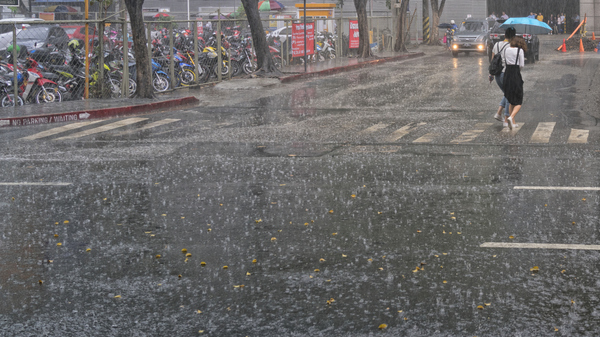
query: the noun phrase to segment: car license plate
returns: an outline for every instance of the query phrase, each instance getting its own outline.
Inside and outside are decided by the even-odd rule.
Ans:
[[[464,46],[462,47],[471,47],[471,44],[467,43],[462,45]]]

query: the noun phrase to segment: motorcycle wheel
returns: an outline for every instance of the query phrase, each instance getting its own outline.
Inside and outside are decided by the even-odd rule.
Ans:
[[[0,100],[0,105],[3,107],[11,107],[15,106],[14,95],[15,94],[3,94]],[[17,95],[17,105],[21,106],[23,105],[23,101],[21,97]]]
[[[153,77],[152,83],[155,90],[159,92],[163,92],[169,89],[169,82],[168,77],[163,74],[161,74],[155,73]]]
[[[188,86],[195,83],[196,77],[193,69],[187,67],[182,69],[183,70],[179,73],[180,81],[182,86]]]
[[[206,83],[210,77],[210,73],[208,68],[206,66],[202,65],[200,65],[199,72],[199,83]]]
[[[110,93],[111,98],[119,98],[121,95],[121,81],[115,77],[109,76],[108,81]]]
[[[129,78],[129,90],[128,88],[129,95],[128,97],[130,98],[134,96],[136,92],[137,88],[137,84],[135,80],[131,78]]]
[[[335,59],[336,57],[335,51],[329,51],[328,54],[328,58],[331,59]]]
[[[41,88],[38,91],[35,97],[35,101],[37,104],[48,103],[62,102],[62,96],[58,87],[54,85],[44,85],[45,91]]]
[[[228,72],[229,72],[229,68],[227,63],[226,62],[222,62],[224,63],[222,66],[221,71],[221,75],[223,76],[227,76]],[[218,71],[218,63],[214,65],[213,69],[213,73],[216,75]]]
[[[256,64],[253,62],[251,63],[247,61],[242,65],[243,72],[247,74],[251,74],[252,72],[256,70]]]
[[[243,70],[239,62],[235,61],[232,61],[232,76],[239,76]]]
[[[280,57],[273,57],[273,61],[277,69],[281,69],[282,67],[282,61]]]

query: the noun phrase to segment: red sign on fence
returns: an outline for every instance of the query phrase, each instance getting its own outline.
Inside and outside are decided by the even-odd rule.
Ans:
[[[304,23],[292,23],[292,56],[295,57],[304,56]],[[310,55],[314,54],[314,23],[306,23],[306,33],[307,47],[306,45],[307,54]]]
[[[359,36],[358,21],[351,21],[353,20],[349,21],[349,48],[351,49],[355,49],[359,47]]]

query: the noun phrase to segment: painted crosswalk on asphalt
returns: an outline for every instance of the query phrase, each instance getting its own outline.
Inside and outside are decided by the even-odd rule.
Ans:
[[[359,130],[354,134],[360,137],[376,137],[387,143],[400,142],[404,139],[415,144],[439,143],[460,144],[474,143],[483,134],[503,134],[513,136],[524,133],[518,137],[522,140],[532,131],[531,125],[527,130],[522,131],[526,123],[520,123],[519,127],[511,130],[505,127],[501,129],[491,127],[496,123],[477,123],[473,125],[463,124],[463,131],[456,135],[460,130],[455,130],[451,139],[444,127],[438,131],[434,125],[423,122],[414,122],[405,124],[387,123],[380,122]],[[54,140],[63,140],[78,139],[83,137],[110,131],[146,121],[149,118],[128,118],[52,139]],[[72,123],[33,134],[19,139],[28,141],[41,139],[65,133],[103,122],[103,120],[95,120]],[[549,144],[556,126],[556,122],[539,122],[528,140],[529,144]],[[121,136],[152,129],[179,121],[181,119],[165,118],[137,127],[130,128],[124,131],[111,133],[111,136]],[[571,129],[567,142],[569,144],[587,144],[590,134],[589,130]],[[234,123],[221,123],[216,126],[230,125]],[[483,141],[490,142],[489,136]],[[410,140],[412,134],[416,139]],[[562,139],[557,135],[555,138]]]

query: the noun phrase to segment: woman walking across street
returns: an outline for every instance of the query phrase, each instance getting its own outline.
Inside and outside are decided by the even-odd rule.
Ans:
[[[506,65],[503,83],[503,90],[506,98],[510,104],[510,117],[507,118],[508,122],[508,127],[512,129],[519,127],[515,122],[515,117],[520,110],[523,100],[523,82],[520,69],[524,67],[524,55],[527,50],[527,46],[525,40],[521,37],[513,37],[510,42],[510,48],[507,49],[504,55],[506,56]]]
[[[512,27],[508,27],[505,32],[505,39],[495,44],[492,50],[492,58],[497,54],[501,54],[502,60],[503,70],[501,74],[496,76],[495,77],[496,82],[500,89],[504,92],[503,86],[504,74],[506,67],[506,57],[504,52],[510,47],[510,40],[516,36],[516,30]],[[499,121],[504,121],[504,127],[508,127],[509,107],[509,103],[507,99],[503,96],[496,114],[495,114],[494,118]],[[502,118],[502,113],[504,109],[504,118]]]

